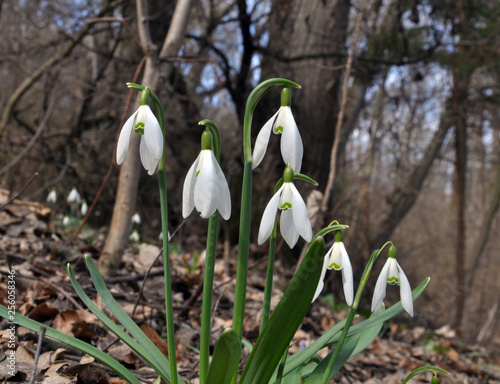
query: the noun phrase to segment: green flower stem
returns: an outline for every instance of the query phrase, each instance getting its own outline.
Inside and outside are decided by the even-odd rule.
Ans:
[[[324,373],[321,383],[326,384],[329,382],[329,378],[336,360],[341,350],[346,338],[353,320],[356,314],[362,294],[366,286],[374,264],[381,252],[387,245],[392,244],[391,242],[386,242],[381,249],[376,250],[372,253],[363,273],[351,308],[341,335]]]
[[[235,301],[233,311],[233,328],[241,341],[246,295],[246,289],[248,270],[249,247],[251,222],[252,171],[251,125],[254,111],[256,106],[265,93],[273,87],[277,85],[282,85],[301,88],[297,83],[284,79],[277,78],[267,80],[259,84],[251,93],[247,101],[244,118],[243,133],[244,171],[243,176],[242,195],[240,217],[238,257],[237,266],[235,296]]]
[[[163,154],[160,164],[163,163],[163,170],[159,170],[159,182],[161,209],[161,216],[163,240],[164,271],[165,289],[165,298],[166,320],[167,335],[168,357],[170,362],[171,384],[177,384],[177,373],[176,356],[175,339],[172,292],[171,269],[169,254],[168,239],[168,224],[167,201],[167,196],[166,177],[164,168],[165,166],[165,157]]]
[[[167,189],[165,169],[166,168],[165,153],[165,148],[158,165],[159,185],[161,209],[161,215],[163,242],[164,270],[165,290],[165,299],[166,319],[167,337],[168,355],[170,364],[171,378],[171,384],[178,384],[176,359],[175,338],[172,291],[171,268],[169,255],[168,238],[168,220],[167,197]],[[152,99],[160,126],[163,134],[163,139],[165,142],[165,121],[164,112],[158,97],[150,90],[150,95]],[[134,88],[129,82],[128,87]]]
[[[214,272],[217,238],[219,214],[217,210],[210,218],[209,221],[207,237],[205,265],[202,304],[201,328],[200,343],[200,383],[205,384],[209,368],[210,341],[211,327],[212,303],[214,276]]]
[[[406,384],[410,379],[419,374],[428,371],[434,372],[432,373],[436,374],[439,372],[448,375],[449,375],[449,372],[445,370],[435,366],[423,366],[416,369],[409,374],[401,383],[402,384]]]
[[[260,331],[261,333],[268,320],[270,315],[270,309],[272,293],[274,271],[275,255],[276,242],[277,224],[277,214],[276,216],[274,226],[271,234],[269,243],[268,264],[266,274],[266,278],[264,296],[261,320]]]
[[[240,236],[239,235],[238,257],[236,277],[235,300],[233,310],[233,329],[241,341],[242,337],[243,323],[246,295],[246,289],[248,270],[249,246],[250,235],[251,217],[252,165],[251,161],[244,164],[242,195],[240,222],[239,230]]]

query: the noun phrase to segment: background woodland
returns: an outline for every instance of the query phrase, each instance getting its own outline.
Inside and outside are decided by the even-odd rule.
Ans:
[[[208,118],[220,125],[222,140],[222,166],[232,190],[234,212],[229,222],[221,224],[221,237],[229,247],[229,257],[235,256],[242,167],[241,130],[246,98],[256,83],[271,77],[285,77],[302,85],[302,89],[292,91],[292,108],[305,145],[303,172],[319,182],[317,189],[298,183],[313,211],[316,230],[334,220],[351,225],[344,238],[354,266],[365,263],[371,252],[390,238],[397,246],[400,261],[413,285],[431,275],[431,285],[419,302],[413,322],[427,326],[452,325],[465,340],[498,349],[500,285],[499,235],[500,173],[500,8],[495,0],[351,0],[136,0],[78,0],[28,1],[0,0],[0,108],[0,186],[14,193],[25,187],[37,171],[38,175],[21,194],[23,199],[44,202],[49,191],[55,187],[60,197],[55,212],[67,209],[64,198],[74,185],[89,203],[96,201],[88,225],[109,231],[121,174],[113,161],[116,138],[124,119],[136,109],[137,101],[130,98],[125,82],[133,81],[151,87],[163,102],[166,114],[170,232],[181,224],[181,190],[185,175],[200,148],[199,119]],[[160,231],[157,180],[132,164],[125,216],[139,211],[145,222],[140,231],[142,238],[155,241]],[[255,174],[253,207],[256,227],[282,169],[277,138],[272,136],[270,151]],[[175,240],[183,249],[202,249],[205,224],[194,214],[179,231]],[[279,106],[279,89],[266,95],[255,112],[253,135]],[[106,244],[108,255],[119,254],[130,233],[130,224],[120,226],[115,245]],[[294,266],[301,253],[281,245],[278,257]],[[252,257],[262,257],[267,249],[254,247]],[[330,274],[331,291],[342,296]]]

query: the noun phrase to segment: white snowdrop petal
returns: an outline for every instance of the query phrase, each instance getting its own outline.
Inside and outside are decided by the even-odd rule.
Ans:
[[[388,259],[384,265],[378,278],[376,283],[372,300],[371,311],[377,315],[380,313],[382,304],[386,294],[387,279],[387,275],[390,264],[390,259]]]
[[[187,218],[193,210],[195,205],[194,200],[194,192],[196,180],[196,171],[198,164],[200,155],[199,154],[195,161],[190,168],[186,176],[183,186],[182,211],[183,218]]]
[[[408,280],[405,274],[402,269],[396,261],[399,273],[400,287],[400,294],[401,300],[403,307],[410,316],[413,316],[413,302],[411,288]]]
[[[259,132],[255,143],[253,152],[252,157],[252,169],[255,169],[261,162],[266,152],[273,124],[279,111],[278,111],[266,122]]]
[[[329,260],[329,269],[333,269],[338,270],[342,269],[342,263],[343,261],[340,246],[341,242],[334,242],[333,246],[331,248],[331,252]]]
[[[215,168],[214,163],[215,158],[212,159],[211,154],[213,154],[212,150],[202,150],[200,154],[200,161],[201,165],[197,177],[194,194],[195,207],[200,213],[202,218],[209,218],[216,210],[219,204],[220,194],[219,194]]]
[[[159,123],[149,106],[141,106],[146,108],[145,113],[146,121],[144,122],[145,126],[144,131],[144,136],[149,152],[158,160],[162,157],[163,151],[163,134]]]
[[[301,168],[303,153],[303,145],[298,128],[293,117],[290,107],[282,107],[282,112],[279,117],[281,119],[284,126],[280,145],[281,147],[281,151],[285,164],[289,164],[291,166],[295,173],[299,173]]]
[[[323,266],[321,275],[312,301],[313,302],[315,301],[322,291],[324,287],[324,280],[328,266],[329,257],[328,253],[327,253],[324,258]]]
[[[283,185],[275,194],[271,199],[264,210],[263,214],[259,228],[258,239],[258,244],[261,245],[269,238],[273,229],[280,199],[280,196],[283,189]]]
[[[294,221],[296,231],[307,241],[310,242],[312,239],[312,228],[308,217],[308,213],[306,205],[300,194],[292,182],[291,185],[290,187],[292,191],[292,205],[293,223]]]
[[[354,296],[353,277],[353,273],[352,266],[343,242],[340,242],[341,246],[342,266],[342,275],[343,287],[346,303],[350,306],[352,306]]]
[[[280,224],[280,231],[282,236],[290,248],[294,247],[299,237],[299,234],[296,229],[294,222],[293,212],[295,208],[290,209],[281,211]]]
[[[148,172],[149,175],[153,175],[155,171],[158,161],[149,151],[145,141],[144,136],[141,137],[140,146],[140,158],[142,163],[144,167]]]
[[[137,114],[137,111],[129,117],[123,126],[119,136],[116,152],[116,161],[118,165],[122,164],[128,151],[130,138],[133,127],[134,121]]]
[[[229,187],[226,179],[212,151],[211,150],[215,166],[217,178],[217,182],[220,195],[218,209],[221,216],[226,220],[230,219],[231,211],[231,201]]]

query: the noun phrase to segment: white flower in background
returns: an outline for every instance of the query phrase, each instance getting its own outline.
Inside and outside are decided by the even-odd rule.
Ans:
[[[326,269],[334,269],[337,271],[342,270],[342,275],[343,289],[345,298],[347,305],[352,306],[354,296],[353,277],[353,273],[352,266],[343,241],[343,235],[341,230],[335,230],[335,240],[333,245],[327,253],[325,257],[322,273],[313,301],[318,297],[324,286],[324,278],[326,273]]]
[[[88,210],[88,206],[85,200],[84,200],[81,206],[81,212],[82,216],[85,216],[87,214]]]
[[[183,207],[182,214],[185,219],[189,215],[195,207],[200,213],[202,218],[209,218],[218,209],[220,214],[225,220],[229,219],[231,212],[231,204],[229,188],[226,180],[212,150],[210,149],[202,149],[199,155],[189,170],[185,179],[183,189]]]
[[[129,237],[129,240],[136,243],[140,241],[140,236],[137,230],[133,230]]]
[[[163,241],[163,232],[160,232],[159,237],[158,235],[158,240],[161,241]],[[171,235],[169,231],[168,232],[168,241],[172,240],[171,239]]]
[[[70,218],[68,216],[64,216],[62,220],[62,224],[65,226],[68,226],[70,223]]]
[[[389,250],[389,256],[377,280],[375,287],[372,301],[371,310],[377,316],[380,312],[383,301],[386,295],[386,285],[388,284],[400,286],[400,295],[402,306],[410,316],[413,316],[413,302],[411,288],[408,280],[405,274],[395,258],[396,250],[392,244]]]
[[[77,187],[73,187],[67,197],[67,203],[69,204],[73,203],[77,203],[81,201],[81,197],[79,193],[76,188]]]
[[[47,197],[47,203],[56,203],[57,201],[57,193],[55,189],[54,189],[50,191]]]
[[[261,162],[266,152],[272,130],[273,134],[282,135],[280,144],[282,156],[285,164],[289,164],[296,173],[299,173],[301,168],[303,155],[303,145],[300,134],[293,116],[290,105],[291,101],[290,93],[290,89],[286,87],[282,91],[281,98],[282,100],[280,109],[264,124],[257,136],[253,153],[252,166],[254,170]]]
[[[306,205],[300,194],[293,183],[293,171],[291,167],[287,166],[284,173],[284,183],[270,200],[264,211],[259,228],[258,239],[258,245],[263,244],[270,236],[274,227],[275,219],[278,209],[282,210],[280,220],[280,233],[291,249],[295,245],[300,235],[307,241],[310,242],[312,238],[312,231],[311,224],[308,217],[308,213]]]
[[[163,134],[159,123],[151,109],[148,105],[141,105],[137,110],[125,123],[120,133],[117,146],[116,155],[116,161],[118,165],[122,164],[128,151],[131,132],[133,131],[142,135],[140,145],[140,160],[150,176],[154,173],[163,153]]]
[[[141,223],[141,218],[139,214],[137,213],[136,213],[132,216],[131,221],[134,224],[140,225]]]

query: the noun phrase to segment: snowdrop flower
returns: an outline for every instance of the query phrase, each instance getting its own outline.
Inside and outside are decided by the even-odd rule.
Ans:
[[[76,188],[77,187],[73,187],[67,197],[67,203],[69,204],[74,203],[78,203],[80,200],[81,202],[81,197],[79,193]]]
[[[325,256],[322,274],[314,297],[313,302],[318,297],[324,286],[324,279],[327,269],[334,269],[337,271],[342,270],[342,275],[343,289],[346,302],[349,306],[352,306],[354,296],[353,277],[353,273],[352,266],[343,241],[343,234],[342,230],[336,230],[334,243]]]
[[[131,221],[134,224],[140,225],[141,223],[141,218],[140,216],[137,212],[132,216]]]
[[[163,134],[159,123],[148,104],[149,100],[149,89],[145,88],[141,93],[141,104],[135,113],[131,115],[124,125],[119,136],[116,153],[116,161],[118,165],[122,164],[128,151],[131,132],[134,130],[134,132],[142,135],[140,145],[140,160],[150,176],[154,173],[159,162],[163,154]]]
[[[57,201],[57,193],[55,189],[54,189],[50,191],[47,197],[47,203],[56,203]]]
[[[84,200],[81,206],[81,212],[82,216],[85,216],[87,214],[88,210],[88,206],[85,200]]]
[[[283,184],[271,199],[265,209],[260,224],[258,236],[258,245],[263,244],[270,236],[274,227],[275,219],[278,209],[282,210],[280,220],[280,230],[281,234],[291,249],[295,246],[300,234],[306,241],[310,242],[312,238],[312,231],[311,224],[308,217],[308,213],[306,205],[300,194],[293,183],[294,173],[293,169],[288,165],[285,169],[283,178],[284,182]]]
[[[389,253],[388,258],[382,269],[382,270],[377,280],[372,300],[371,311],[378,315],[382,307],[383,301],[386,295],[386,284],[396,285],[400,285],[400,296],[403,307],[410,316],[413,316],[413,302],[411,288],[408,280],[402,269],[396,260],[396,249],[392,244],[389,249]]]
[[[252,160],[254,169],[260,164],[266,152],[271,132],[278,135],[282,135],[280,144],[282,156],[285,164],[289,164],[296,173],[299,173],[301,168],[303,155],[303,144],[295,121],[291,109],[291,95],[289,87],[285,87],[282,91],[281,96],[281,107],[265,124],[260,131],[256,139]]]
[[[71,220],[70,219],[68,216],[64,216],[62,222],[62,223],[64,226],[68,226],[69,225]]]
[[[183,201],[182,214],[185,219],[196,208],[200,213],[202,218],[208,218],[218,210],[221,215],[225,220],[229,219],[231,212],[231,204],[229,188],[218,162],[211,148],[212,144],[212,135],[209,130],[205,130],[202,135],[202,149],[196,160],[190,168],[185,179],[183,189]]]
[[[140,236],[137,230],[133,230],[129,237],[129,240],[136,243],[140,241]]]

